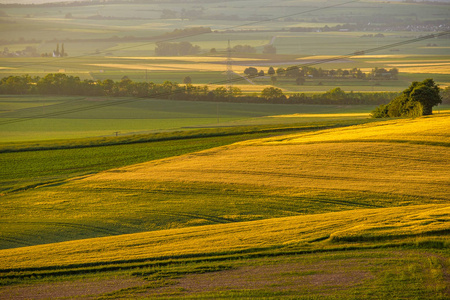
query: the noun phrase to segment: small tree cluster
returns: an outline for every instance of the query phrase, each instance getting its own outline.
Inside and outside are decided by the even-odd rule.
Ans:
[[[56,49],[51,52],[53,53],[44,53],[40,55],[43,57],[65,57],[69,55],[65,52],[64,44],[63,42],[60,49],[59,43],[57,43],[56,48]]]
[[[189,42],[172,43],[166,42],[156,43],[155,54],[158,56],[172,56],[193,55],[198,54],[200,51],[200,47],[197,45],[193,45]]]
[[[442,99],[442,103],[445,104],[450,104],[450,86],[445,87],[447,88],[441,89],[440,94]]]
[[[382,105],[380,106],[372,112],[372,117],[376,118],[393,117],[415,117],[425,115],[432,115],[432,107],[442,103],[442,100],[439,88],[432,79],[426,79],[421,82],[413,82],[408,89],[404,90],[402,94],[386,105]]]
[[[276,54],[277,51],[275,46],[271,45],[265,45],[263,49],[263,54]]]
[[[268,87],[264,89],[263,89],[261,93],[261,97],[265,98],[269,100],[280,99],[278,100],[286,99],[286,97],[283,93],[281,89],[272,87]]]
[[[253,47],[249,45],[237,45],[232,48],[233,53],[234,52],[241,53],[256,53],[256,49]]]

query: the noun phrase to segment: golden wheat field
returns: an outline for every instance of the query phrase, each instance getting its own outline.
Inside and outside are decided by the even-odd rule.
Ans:
[[[110,280],[123,285],[112,290],[116,293],[78,291],[80,295],[100,295],[111,298],[162,297],[174,298],[209,291],[198,282],[181,291],[184,281],[194,278],[190,274],[220,275],[217,284],[223,290],[230,286],[226,280],[229,268],[236,268],[234,272],[248,272],[248,264],[255,264],[271,274],[279,270],[280,261],[294,259],[321,260],[324,256],[354,273],[339,274],[339,280],[330,284],[344,293],[337,299],[347,299],[346,289],[354,288],[354,299],[366,298],[383,299],[393,294],[390,290],[379,290],[387,287],[396,293],[420,295],[425,299],[445,299],[448,289],[448,252],[450,225],[450,174],[449,137],[450,113],[446,112],[429,117],[372,122],[359,125],[285,135],[246,141],[202,151],[110,170],[5,196],[3,205],[16,208],[16,218],[23,218],[26,222],[7,221],[2,224],[7,231],[9,226],[24,237],[35,234],[58,242],[0,250],[0,278],[6,285],[0,296],[13,292],[25,299],[31,290],[39,290],[42,286],[43,295],[69,295],[50,288],[74,285],[82,278],[85,284],[95,288]],[[276,275],[285,278],[274,293],[267,280],[258,279],[250,295],[270,295],[276,300],[279,291],[297,296],[300,290],[292,291],[292,280],[305,283],[311,270],[300,273],[297,265],[289,262],[289,273]],[[355,277],[356,271],[343,256],[360,257],[357,266],[373,279],[348,288],[342,280]],[[238,292],[224,290],[228,298],[246,295],[248,279],[257,271],[234,279],[239,286]],[[119,230],[123,224],[141,224],[140,229],[126,235]],[[335,277],[334,268],[328,264],[319,271],[327,280]],[[104,237],[88,238],[91,230],[107,231]],[[64,242],[53,237],[73,234],[78,237]],[[222,291],[214,290],[203,297],[216,298]],[[328,295],[329,285],[317,292],[322,296]]]
[[[0,251],[0,269],[12,268],[55,267],[76,264],[97,263],[119,261],[125,257],[129,260],[147,258],[158,258],[170,256],[216,253],[262,247],[300,245],[317,240],[323,240],[324,246],[334,242],[359,240],[363,242],[375,239],[391,239],[388,237],[412,237],[430,234],[450,229],[450,205],[427,205],[377,209],[371,209],[304,216],[300,216],[229,224],[194,227],[91,239],[5,250]]]
[[[158,64],[126,64],[111,63],[107,64],[88,64],[86,65],[93,66],[111,68],[118,69],[141,70],[164,71],[218,71],[216,72],[224,71],[226,68],[225,64],[217,63],[165,63],[164,65]],[[238,65],[233,66],[233,70],[238,72],[242,72],[249,66]]]
[[[415,74],[419,73],[436,74],[449,74],[450,72],[450,65],[445,64],[443,65],[427,65],[419,66],[421,65],[415,66],[402,66],[404,65],[397,66],[400,72],[407,73],[411,73]]]
[[[80,185],[99,186],[108,182],[146,182],[197,182],[231,184],[247,184],[264,188],[285,189],[290,188],[295,190],[310,189],[361,191],[413,196],[421,196],[428,195],[433,198],[442,200],[450,198],[450,169],[449,146],[450,136],[450,114],[443,114],[432,118],[420,118],[412,120],[395,120],[301,134],[286,135],[270,138],[243,142],[187,155],[160,160],[103,172],[80,181]]]
[[[223,57],[200,56],[153,56],[131,57],[125,57],[107,57],[106,58],[118,59],[122,59],[145,60],[159,60],[157,61],[165,60],[170,61],[174,60],[178,61],[195,62],[225,62],[227,59]],[[238,58],[236,57],[231,60],[236,61],[266,61],[265,59],[251,58]]]

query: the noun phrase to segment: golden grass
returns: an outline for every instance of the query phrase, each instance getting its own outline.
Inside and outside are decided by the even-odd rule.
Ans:
[[[450,74],[450,65],[443,65],[441,66],[433,66],[413,67],[398,67],[399,71],[399,72],[406,73],[419,73],[440,74]]]
[[[357,141],[372,140],[381,140],[379,141],[394,140],[432,142],[450,142],[450,114],[447,112],[442,112],[431,117],[425,117],[413,119],[408,119],[392,120],[343,128],[326,130],[325,131],[302,134],[296,134],[280,137],[271,138],[255,141],[243,142],[243,144],[292,144],[322,142],[333,142],[359,140]]]
[[[368,113],[338,113],[334,114],[298,114],[280,115],[270,116],[268,117],[275,118],[300,118],[298,117],[305,118],[316,118],[337,117],[368,117],[371,115]]]
[[[166,60],[171,61],[176,60],[176,61],[199,62],[225,62],[227,61],[227,57],[220,57],[200,56],[147,56],[143,57],[108,57],[106,58],[121,59],[125,59],[148,60],[159,60],[157,61]],[[267,59],[247,58],[232,58],[232,61],[264,61]]]
[[[110,63],[108,64],[87,64],[85,65],[93,66],[109,68],[122,69],[142,70],[165,71],[185,71],[189,70],[194,71],[226,71],[226,64],[202,63],[175,63],[153,64],[128,64]],[[242,65],[234,65],[233,70],[238,72],[242,72],[248,67]]]
[[[403,67],[411,67],[418,66],[416,67],[429,66],[439,66],[450,65],[450,62],[444,61],[437,61],[437,62],[419,63],[410,63],[396,64],[392,64],[388,66]]]
[[[412,55],[355,55],[354,57],[366,59],[367,58],[404,58]],[[307,60],[325,59],[329,59],[336,58],[336,56],[330,55],[316,55],[314,56],[309,56],[305,57],[297,58],[297,60],[304,60],[309,59]]]
[[[392,54],[388,55],[359,55],[356,57],[363,58],[404,58],[413,56],[415,55],[399,55],[401,54],[395,55]]]
[[[450,190],[445,188],[450,182],[450,164],[449,147],[433,146],[428,143],[444,143],[450,141],[450,114],[443,114],[439,116],[409,120],[393,120],[324,131],[280,136],[258,140],[253,140],[182,156],[130,166],[97,174],[80,181],[80,184],[101,185],[106,182],[116,182],[125,186],[131,181],[148,182],[160,181],[179,182],[204,182],[226,184],[245,184],[274,189],[300,189],[345,190],[415,196],[427,196],[439,199],[450,199]]]
[[[0,269],[15,268],[46,267],[66,266],[72,264],[94,263],[147,258],[159,258],[179,255],[202,254],[250,249],[263,247],[296,245],[301,246],[318,239],[327,239],[319,243],[324,247],[333,247],[333,241],[351,240],[356,237],[360,240],[384,239],[432,234],[441,231],[450,229],[450,205],[425,205],[366,210],[350,211],[307,216],[298,216],[257,221],[166,230],[102,238],[90,239],[45,245],[4,250],[0,250]]]

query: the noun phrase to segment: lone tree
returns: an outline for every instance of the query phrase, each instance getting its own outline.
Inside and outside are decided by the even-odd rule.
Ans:
[[[256,68],[252,67],[249,67],[244,70],[244,74],[245,74],[249,77],[256,77],[258,74],[258,70]]]
[[[278,99],[285,98],[285,96],[280,88],[268,87],[264,89],[263,89],[261,93],[261,95],[263,98],[270,99]]]
[[[442,103],[442,99],[439,88],[432,79],[426,79],[421,82],[413,82],[408,89],[404,90],[402,94],[386,105],[382,105],[372,112],[372,117],[376,118],[391,117],[415,117],[425,115],[432,115],[432,107]]]
[[[277,81],[277,77],[275,76],[271,76],[271,79],[272,85],[275,85]]]
[[[409,95],[410,101],[414,102],[416,101],[421,103],[423,107],[423,115],[432,115],[432,107],[442,103],[442,99],[440,95],[440,91],[439,88],[432,79],[426,79],[420,83],[414,81],[411,87],[406,91],[410,91]]]
[[[183,83],[186,84],[192,84],[192,80],[190,76],[186,76],[185,78],[184,76]]]
[[[277,51],[275,46],[271,45],[265,45],[263,49],[263,54],[276,54]]]

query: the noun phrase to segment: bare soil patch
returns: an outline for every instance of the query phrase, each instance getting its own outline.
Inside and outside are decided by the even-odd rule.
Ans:
[[[21,299],[46,299],[69,298],[77,298],[86,299],[106,293],[110,293],[116,291],[126,288],[141,286],[148,284],[148,282],[138,278],[114,278],[98,280],[89,279],[73,281],[49,283],[39,283],[27,285],[11,286],[0,289],[0,299],[16,300]]]
[[[165,295],[180,292],[185,295],[198,293],[231,290],[258,290],[263,289],[269,291],[290,291],[321,295],[332,294],[338,291],[350,288],[374,277],[371,272],[367,270],[368,261],[364,260],[339,260],[312,264],[307,264],[300,262],[296,262],[270,265],[241,267],[237,269],[203,274],[192,274],[180,279],[178,284],[160,288],[150,291],[147,296]]]

